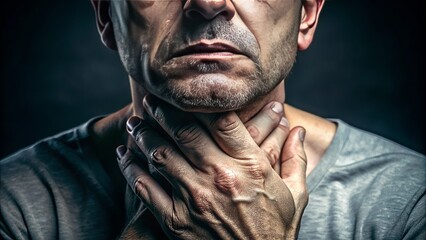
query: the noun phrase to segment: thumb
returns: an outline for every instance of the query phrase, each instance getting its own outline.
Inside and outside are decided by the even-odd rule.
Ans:
[[[284,182],[292,194],[296,210],[293,218],[292,225],[296,230],[294,238],[297,238],[298,230],[300,226],[300,222],[305,208],[308,202],[308,195],[306,183],[306,177],[307,159],[304,147],[304,143],[306,132],[304,128],[299,126],[292,129],[289,134],[282,151],[281,158],[281,177]]]
[[[281,159],[281,177],[287,186],[290,190],[293,196],[296,203],[296,208],[298,202],[303,199],[307,198],[306,174],[307,160],[306,154],[304,148],[304,142],[306,131],[303,127],[296,127],[291,130],[285,143],[282,150]]]

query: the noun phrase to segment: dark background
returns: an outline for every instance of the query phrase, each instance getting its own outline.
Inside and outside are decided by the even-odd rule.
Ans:
[[[287,101],[293,105],[324,117],[339,118],[353,125],[384,136],[426,154],[425,139],[425,48],[423,6],[405,1],[371,0],[346,1],[340,0],[329,0],[323,10],[314,42],[309,50],[300,54],[295,67],[286,83]],[[103,47],[99,40],[93,15],[89,0],[58,1],[54,0],[3,1],[1,12],[1,54],[2,58],[1,73],[1,158],[40,139],[75,126],[94,116],[115,111],[130,101],[128,82],[116,53]]]

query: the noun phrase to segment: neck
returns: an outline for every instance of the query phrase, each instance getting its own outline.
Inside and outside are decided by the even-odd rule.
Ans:
[[[332,122],[328,120],[293,107],[289,105],[285,104],[284,106],[284,110],[290,126],[290,129],[296,126],[303,126],[306,130],[306,135],[304,143],[304,146],[308,161],[307,168],[307,175],[309,175],[319,162],[321,158],[324,154],[328,147],[331,143],[334,137],[336,130],[336,125]]]
[[[142,102],[147,92],[138,84],[134,82],[131,84],[133,104],[129,105],[123,109],[95,123],[93,127],[93,136],[96,150],[100,159],[105,159],[106,169],[115,169],[115,149],[118,145],[122,144],[126,145],[128,136],[125,128],[127,119],[133,115],[143,116],[143,112]],[[289,122],[291,128],[298,126],[302,126],[306,129],[307,133],[305,140],[305,150],[308,158],[307,175],[311,172],[319,162],[321,158],[330,144],[334,136],[336,129],[336,125],[327,120],[284,104],[284,113]],[[282,81],[271,93],[237,112],[244,123],[252,118],[263,106],[272,101],[284,102],[284,85]],[[112,173],[114,175],[121,176],[119,171]],[[114,161],[106,161],[111,159]]]
[[[306,129],[307,133],[305,140],[305,150],[308,158],[307,173],[308,174],[314,169],[330,144],[334,136],[336,129],[335,124],[325,119],[284,104],[284,115],[288,120],[291,128],[298,126],[302,126]],[[237,113],[242,121],[242,122],[246,122],[259,112],[266,104],[272,101],[277,101],[283,103],[285,98],[284,87],[284,81],[283,81],[267,95],[258,99],[247,106],[237,111]],[[142,103],[145,96],[146,92],[140,84],[131,79],[131,84],[133,104],[134,105],[133,110],[134,115],[143,116],[143,108]]]

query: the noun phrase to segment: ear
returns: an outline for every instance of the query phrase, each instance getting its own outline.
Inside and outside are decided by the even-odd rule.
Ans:
[[[97,25],[101,38],[102,41],[105,46],[113,50],[117,50],[117,46],[116,41],[114,34],[112,22],[110,14],[110,1],[108,0],[91,0],[92,5],[95,11]]]
[[[299,31],[298,40],[298,50],[304,50],[308,48],[312,41],[317,24],[320,12],[323,6],[325,0],[302,0],[301,19],[300,27]]]

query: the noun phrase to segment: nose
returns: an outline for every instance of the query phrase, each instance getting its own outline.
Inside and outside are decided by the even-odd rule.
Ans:
[[[207,20],[211,20],[219,15],[223,15],[228,21],[234,17],[235,13],[235,9],[233,5],[232,0],[186,0],[183,8],[184,14],[187,18],[192,19],[196,19],[201,17]]]

